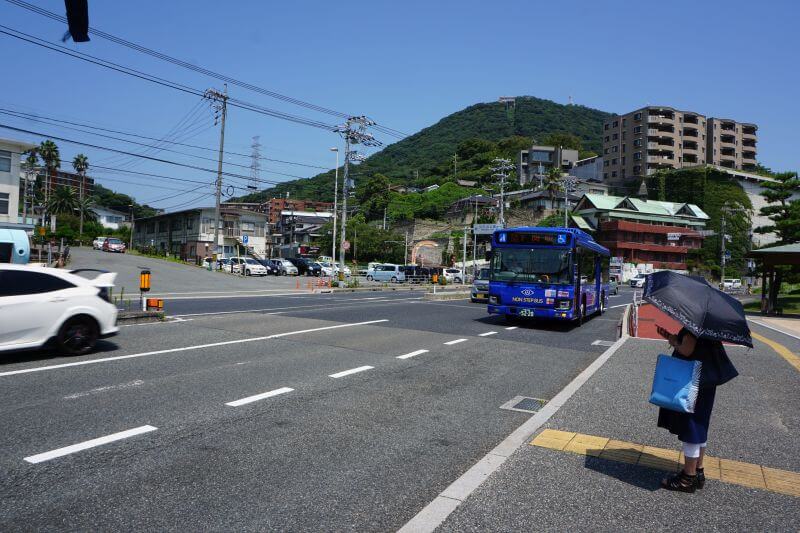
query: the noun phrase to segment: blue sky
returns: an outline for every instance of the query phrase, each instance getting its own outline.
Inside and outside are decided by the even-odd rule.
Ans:
[[[576,103],[612,112],[625,112],[647,104],[660,104],[759,124],[758,160],[776,170],[800,169],[796,130],[800,117],[797,90],[800,80],[796,26],[800,9],[797,2],[692,1],[652,2],[612,1],[533,2],[423,1],[387,2],[283,2],[244,1],[90,2],[90,19],[94,27],[253,84],[338,111],[369,116],[387,126],[410,134],[476,102],[495,101],[499,95],[531,95],[565,103],[571,95]],[[191,111],[190,120],[179,128],[184,142],[215,148],[219,139],[210,113],[192,96],[144,82],[0,35],[0,50],[5,74],[0,97],[0,107],[159,137],[165,135]],[[335,134],[237,109],[230,109],[225,147],[248,154],[252,136],[260,134],[263,156],[332,168],[336,160],[328,148],[342,144]],[[147,202],[177,194],[154,205],[165,207],[212,204],[202,184],[150,179],[95,169],[91,173],[103,184]],[[197,88],[220,87],[222,83],[94,37],[90,43],[66,46]],[[60,142],[62,157],[68,159],[83,150],[94,164],[211,183],[212,174],[125,158]],[[64,30],[59,24],[0,0],[0,24],[58,43]],[[0,123],[135,151],[136,147],[52,126],[0,115]],[[340,120],[232,86],[231,95],[263,106],[333,124]],[[287,164],[263,163],[262,180],[292,179],[283,175],[312,176],[319,170]],[[160,151],[158,156],[212,169],[214,162]],[[54,12],[64,13],[61,0],[28,0]],[[0,129],[0,136],[37,141],[41,138]],[[228,162],[249,165],[249,159],[230,155]],[[230,165],[226,170],[247,174],[249,170]],[[199,156],[215,158],[213,152],[191,151]]]

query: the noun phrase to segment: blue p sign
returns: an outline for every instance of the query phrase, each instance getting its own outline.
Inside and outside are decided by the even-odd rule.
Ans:
[[[249,236],[245,234],[245,235],[242,236],[242,241],[244,245],[248,244],[249,238]]]

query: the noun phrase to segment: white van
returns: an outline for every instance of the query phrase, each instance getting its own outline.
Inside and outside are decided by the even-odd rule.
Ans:
[[[372,273],[367,275],[367,280],[372,281],[388,282],[397,283],[404,282],[406,279],[404,266],[394,264],[379,264],[374,266]]]

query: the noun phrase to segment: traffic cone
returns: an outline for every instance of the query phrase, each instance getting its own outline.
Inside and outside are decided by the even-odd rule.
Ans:
[[[298,278],[296,281],[296,290],[299,290],[300,288],[300,282]]]

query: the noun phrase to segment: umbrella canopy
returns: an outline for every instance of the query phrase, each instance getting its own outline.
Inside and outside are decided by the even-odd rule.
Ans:
[[[687,276],[668,271],[662,271],[647,276],[644,287],[643,299],[656,307],[680,323],[695,336],[753,347],[750,331],[745,316],[742,304],[733,297],[718,290],[699,278]]]

